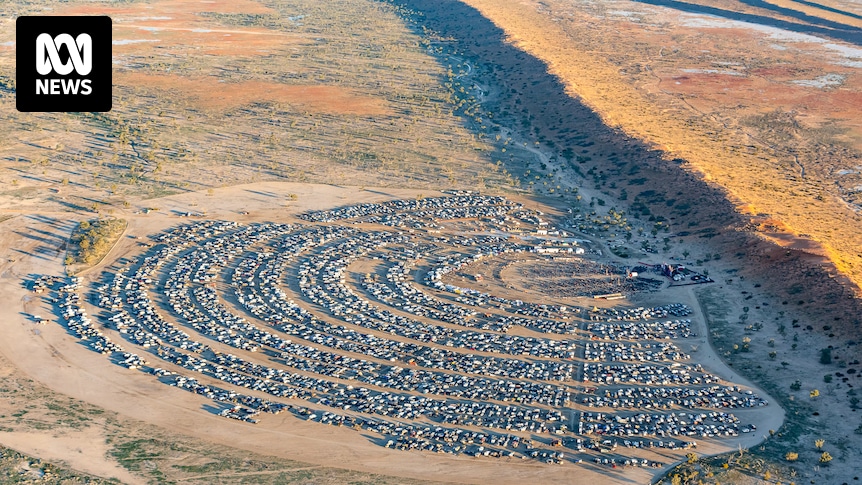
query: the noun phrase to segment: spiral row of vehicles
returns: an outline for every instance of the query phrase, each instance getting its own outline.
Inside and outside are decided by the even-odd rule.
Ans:
[[[737,435],[741,423],[730,410],[767,404],[740,387],[726,384],[693,362],[669,339],[690,336],[684,305],[613,311],[545,304],[537,294],[516,300],[442,283],[445,275],[507,252],[535,250],[530,245],[499,236],[517,227],[520,232],[542,220],[540,215],[502,197],[462,195],[358,205],[304,214],[299,223],[261,223],[245,225],[224,221],[201,221],[153,235],[153,246],[130,263],[109,273],[82,299],[78,281],[57,282],[50,287],[63,297],[62,319],[71,332],[122,365],[148,373],[164,383],[215,401],[220,415],[265,427],[268,414],[288,412],[301,419],[365,431],[377,443],[388,448],[491,457],[533,459],[551,463],[581,463],[611,448],[594,444],[599,438],[624,448],[683,448],[692,446],[691,437],[718,438]],[[448,221],[457,221],[460,227],[482,224],[482,234],[441,236]],[[609,463],[657,466],[657,461],[619,456]],[[102,308],[96,318],[87,316],[84,299]]]

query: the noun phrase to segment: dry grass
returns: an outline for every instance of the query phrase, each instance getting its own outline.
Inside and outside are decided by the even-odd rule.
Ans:
[[[0,184],[33,190],[33,197],[0,201],[0,207],[48,201],[53,208],[69,207],[63,197],[68,191],[98,201],[107,210],[131,199],[265,180],[311,181],[437,188],[444,185],[476,189],[505,180],[485,158],[491,147],[466,129],[450,103],[448,90],[440,84],[447,72],[427,50],[419,36],[407,29],[392,5],[362,0],[341,1],[338,9],[309,0],[290,0],[267,5],[257,2],[136,2],[118,5],[49,3],[57,13],[108,13],[113,16],[115,32],[115,101],[113,111],[103,114],[22,114],[14,111],[12,91],[0,90],[1,124],[15,128],[0,133],[0,163],[5,169]],[[14,79],[13,50],[0,50],[0,79]],[[11,29],[0,35],[0,44],[13,40]],[[34,10],[36,6],[16,5],[16,14]]]
[[[116,81],[121,84],[134,85],[138,89],[159,93],[170,92],[187,103],[200,109],[222,111],[238,108],[254,103],[274,103],[288,108],[301,109],[332,115],[348,115],[383,116],[392,115],[392,110],[387,107],[383,99],[357,93],[343,87],[320,85],[287,85],[278,83],[257,81],[245,81],[226,83],[213,77],[189,77],[158,74],[131,74],[127,73],[117,77]]]

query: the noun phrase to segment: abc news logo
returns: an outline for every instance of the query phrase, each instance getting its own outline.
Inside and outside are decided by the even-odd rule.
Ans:
[[[106,16],[31,16],[17,18],[16,45],[16,108],[23,112],[110,112],[112,99],[111,58],[111,19]]]
[[[43,76],[47,76],[54,72],[59,75],[69,75],[74,70],[80,76],[87,76],[92,70],[92,37],[87,34],[80,34],[74,39],[68,34],[61,34],[54,39],[48,34],[40,34],[36,40],[36,71]],[[91,79],[55,79],[36,79],[36,94],[61,94],[60,85],[64,95],[70,94],[77,95],[80,89],[82,95],[92,94]],[[61,46],[65,46],[69,53],[69,59],[65,64],[61,60],[59,52]]]

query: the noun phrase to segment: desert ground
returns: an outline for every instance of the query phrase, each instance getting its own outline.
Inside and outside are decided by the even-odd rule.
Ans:
[[[7,476],[20,480],[37,475],[43,458],[69,474],[114,482],[275,483],[418,482],[613,481],[705,483],[852,483],[859,475],[855,459],[862,450],[862,420],[858,414],[860,238],[859,9],[851,2],[672,2],[344,1],[337,10],[319,1],[132,2],[109,6],[96,2],[19,2],[0,5],[0,70],[0,184],[0,281],[4,288],[4,338],[0,343],[0,444],[30,457],[14,459]],[[70,235],[80,222],[100,216],[123,217],[130,225],[107,257],[95,268],[73,267],[92,285],[102,270],[142,251],[139,239],[190,220],[291,221],[296,213],[357,203],[428,197],[445,188],[500,194],[555,214],[563,226],[602,250],[601,262],[622,265],[674,262],[709,274],[716,282],[630,295],[623,305],[648,306],[671,300],[691,306],[697,337],[678,345],[712,373],[752,388],[770,401],[767,414],[746,416],[759,429],[738,439],[698,443],[697,460],[674,470],[628,469],[521,462],[384,449],[355,431],[297,420],[293,415],[267,416],[256,426],[215,416],[204,399],[155,382],[150,376],[112,364],[76,341],[41,298],[34,297],[24,283],[39,274],[61,275]],[[115,104],[110,114],[22,114],[14,111],[14,16],[33,13],[110,14],[114,20]],[[514,268],[479,283],[463,274],[463,284],[527,295],[541,287],[520,285]],[[660,458],[665,463],[692,461],[676,451]],[[540,295],[561,304],[585,299]],[[50,325],[34,325],[33,315],[50,316]],[[823,450],[834,458],[822,464]]]

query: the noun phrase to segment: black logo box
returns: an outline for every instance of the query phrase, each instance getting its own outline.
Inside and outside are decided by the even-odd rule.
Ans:
[[[23,16],[16,19],[16,108],[22,112],[106,112],[111,110],[112,100],[112,22],[109,16]],[[69,34],[73,39],[82,34],[89,34],[92,40],[92,70],[86,75],[79,75],[74,69],[68,75],[60,75],[53,71],[45,76],[38,73],[36,65],[37,53],[37,37],[42,34],[48,34],[53,38],[61,34]],[[81,90],[76,94],[37,94],[37,82],[53,79],[65,80],[66,83],[87,80],[92,91],[88,94],[82,94]],[[70,55],[66,46],[61,45],[58,52],[62,62],[69,62]]]

